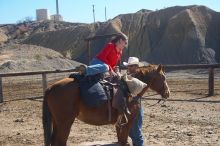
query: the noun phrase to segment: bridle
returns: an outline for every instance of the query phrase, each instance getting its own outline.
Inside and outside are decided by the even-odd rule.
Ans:
[[[147,88],[145,92],[146,92],[148,88],[150,88],[153,83],[155,79],[156,78],[150,79],[149,75],[144,75],[143,78],[143,82],[147,83],[147,87],[145,88]],[[166,103],[166,98],[163,98],[162,96],[162,98],[158,100],[156,104],[158,104],[162,101],[163,101],[162,105],[165,101]],[[165,88],[164,85],[165,87],[164,83],[163,86],[160,90],[160,91],[157,92],[161,93],[161,91]],[[135,78],[137,73],[132,73],[134,74],[130,74],[133,75]]]

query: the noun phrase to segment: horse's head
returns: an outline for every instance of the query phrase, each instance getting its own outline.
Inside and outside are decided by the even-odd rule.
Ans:
[[[170,94],[170,91],[168,85],[166,81],[166,79],[164,71],[164,67],[161,65],[148,65],[150,66],[139,67],[135,76],[136,77],[140,80],[148,84],[151,89],[155,91],[163,97],[161,98],[168,98]]]

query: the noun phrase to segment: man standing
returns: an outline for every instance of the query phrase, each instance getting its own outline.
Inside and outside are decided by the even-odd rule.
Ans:
[[[132,140],[133,146],[144,146],[144,142],[142,132],[143,113],[143,108],[142,105],[132,127],[130,131],[129,135]],[[134,74],[136,73],[138,68],[140,64],[139,59],[136,57],[129,57],[128,62],[123,62],[124,65],[128,67],[128,74]],[[138,102],[140,102],[140,97],[139,100]],[[145,90],[144,88],[142,91]]]

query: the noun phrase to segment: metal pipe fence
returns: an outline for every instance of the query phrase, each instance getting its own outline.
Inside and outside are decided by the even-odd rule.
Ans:
[[[56,70],[57,71],[48,71],[30,72],[14,73],[4,74],[0,74],[0,102],[3,102],[3,100],[16,100],[30,98],[42,97],[45,90],[46,90],[47,86],[52,84],[56,81],[69,76],[73,70],[64,70],[60,71]]]
[[[69,76],[71,73],[76,71],[76,68],[71,70],[62,70],[48,71],[28,72],[16,73],[0,74],[0,102],[3,102],[3,100],[16,100],[29,98],[42,97],[45,90],[46,90],[47,86],[52,84],[56,81]],[[189,65],[188,69],[198,69],[203,68],[203,71],[197,73],[193,75],[189,75],[182,73],[184,74],[167,73],[167,81],[169,85],[171,92],[187,92],[193,94],[206,94],[210,96],[216,94],[220,94],[220,69],[213,70],[216,68],[220,68],[220,64],[214,65]],[[177,70],[181,69],[186,70],[188,65],[183,65],[178,66],[178,65],[173,66],[165,65],[165,69],[173,70]]]

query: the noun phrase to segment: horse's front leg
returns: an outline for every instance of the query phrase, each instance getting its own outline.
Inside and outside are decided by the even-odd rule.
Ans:
[[[128,125],[120,126],[116,125],[116,129],[118,141],[119,146],[130,146],[130,144],[128,142],[128,136],[129,134]]]
[[[134,123],[140,109],[140,104],[138,103],[134,104],[129,104],[129,108],[131,112],[131,115],[127,115],[128,121],[128,123],[124,125],[119,125],[117,120],[116,129],[118,140],[118,142],[120,146],[130,146],[129,142],[128,144],[128,139],[129,133]],[[121,123],[125,123],[122,121],[126,120],[123,118]]]
[[[116,129],[118,141],[119,146],[130,146],[130,144],[128,142],[128,138],[130,130],[134,121],[134,119],[132,118],[130,119],[129,119],[127,124],[123,125],[122,125],[119,123],[116,124]],[[122,122],[123,124],[123,121]]]

